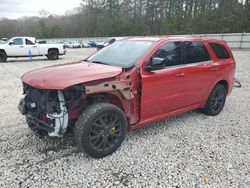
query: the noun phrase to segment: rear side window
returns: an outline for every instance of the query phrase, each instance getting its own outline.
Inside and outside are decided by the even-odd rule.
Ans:
[[[34,43],[27,39],[25,39],[26,45],[34,45]]]
[[[217,58],[222,59],[229,59],[230,57],[225,47],[222,45],[214,43],[210,43],[210,45],[214,52],[217,57]]]
[[[160,47],[154,55],[153,57],[163,58],[165,61],[166,67],[170,66],[174,66],[182,64],[181,63],[181,43],[179,42],[169,42]]]
[[[185,55],[185,64],[196,63],[200,62],[209,61],[210,59],[209,53],[208,52],[206,48],[202,42],[186,42],[184,43]]]

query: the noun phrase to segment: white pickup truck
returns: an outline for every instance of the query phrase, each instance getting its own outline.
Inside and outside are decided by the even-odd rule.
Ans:
[[[6,61],[8,57],[26,57],[33,56],[31,57],[38,56],[47,56],[47,58],[51,60],[55,60],[58,59],[59,55],[64,55],[66,54],[66,50],[64,48],[63,44],[39,44],[34,37],[14,37],[9,40],[3,44],[0,44],[0,62],[4,62]]]

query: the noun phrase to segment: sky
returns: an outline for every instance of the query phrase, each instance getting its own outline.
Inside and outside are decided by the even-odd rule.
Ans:
[[[62,15],[63,14],[67,11],[79,6],[82,1],[83,0],[0,0],[0,18],[2,17],[6,17],[12,19],[14,19],[26,16],[39,16],[39,10],[44,9],[52,14]]]
[[[65,13],[67,11],[79,6],[82,1],[83,0],[0,0],[0,18],[2,17],[6,17],[12,19],[14,19],[26,16],[39,16],[39,12],[42,8],[43,9],[47,10],[49,13],[54,14],[61,15]],[[238,0],[241,2],[245,2],[245,0]]]

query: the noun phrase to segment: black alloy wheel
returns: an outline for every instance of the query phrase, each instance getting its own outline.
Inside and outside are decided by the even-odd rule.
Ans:
[[[217,84],[214,88],[209,96],[207,103],[204,108],[203,111],[206,115],[214,116],[219,114],[221,112],[224,107],[226,100],[226,95],[227,95],[225,86],[221,84]]]
[[[115,114],[103,114],[103,115],[96,119],[90,131],[89,138],[90,143],[93,148],[98,151],[102,152],[107,151],[111,148],[115,146],[119,141],[122,136],[122,123]]]
[[[211,107],[211,108],[214,112],[221,111],[221,110],[223,107],[226,99],[225,94],[225,92],[224,88],[220,87],[222,88],[218,88],[215,92],[212,98]]]
[[[74,135],[77,146],[80,151],[83,151],[93,158],[101,158],[111,154],[119,148],[123,141],[125,137],[127,130],[127,121],[126,117],[124,113],[121,109],[114,105],[109,103],[96,103],[91,105],[86,109],[82,113],[78,119],[75,125],[74,130]]]

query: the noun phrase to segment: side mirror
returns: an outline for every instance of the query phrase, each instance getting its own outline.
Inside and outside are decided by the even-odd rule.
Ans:
[[[9,42],[9,45],[14,45],[14,42]]]
[[[148,65],[145,66],[145,70],[147,71],[160,70],[165,68],[165,60],[163,58],[159,58],[155,57],[151,59]]]

